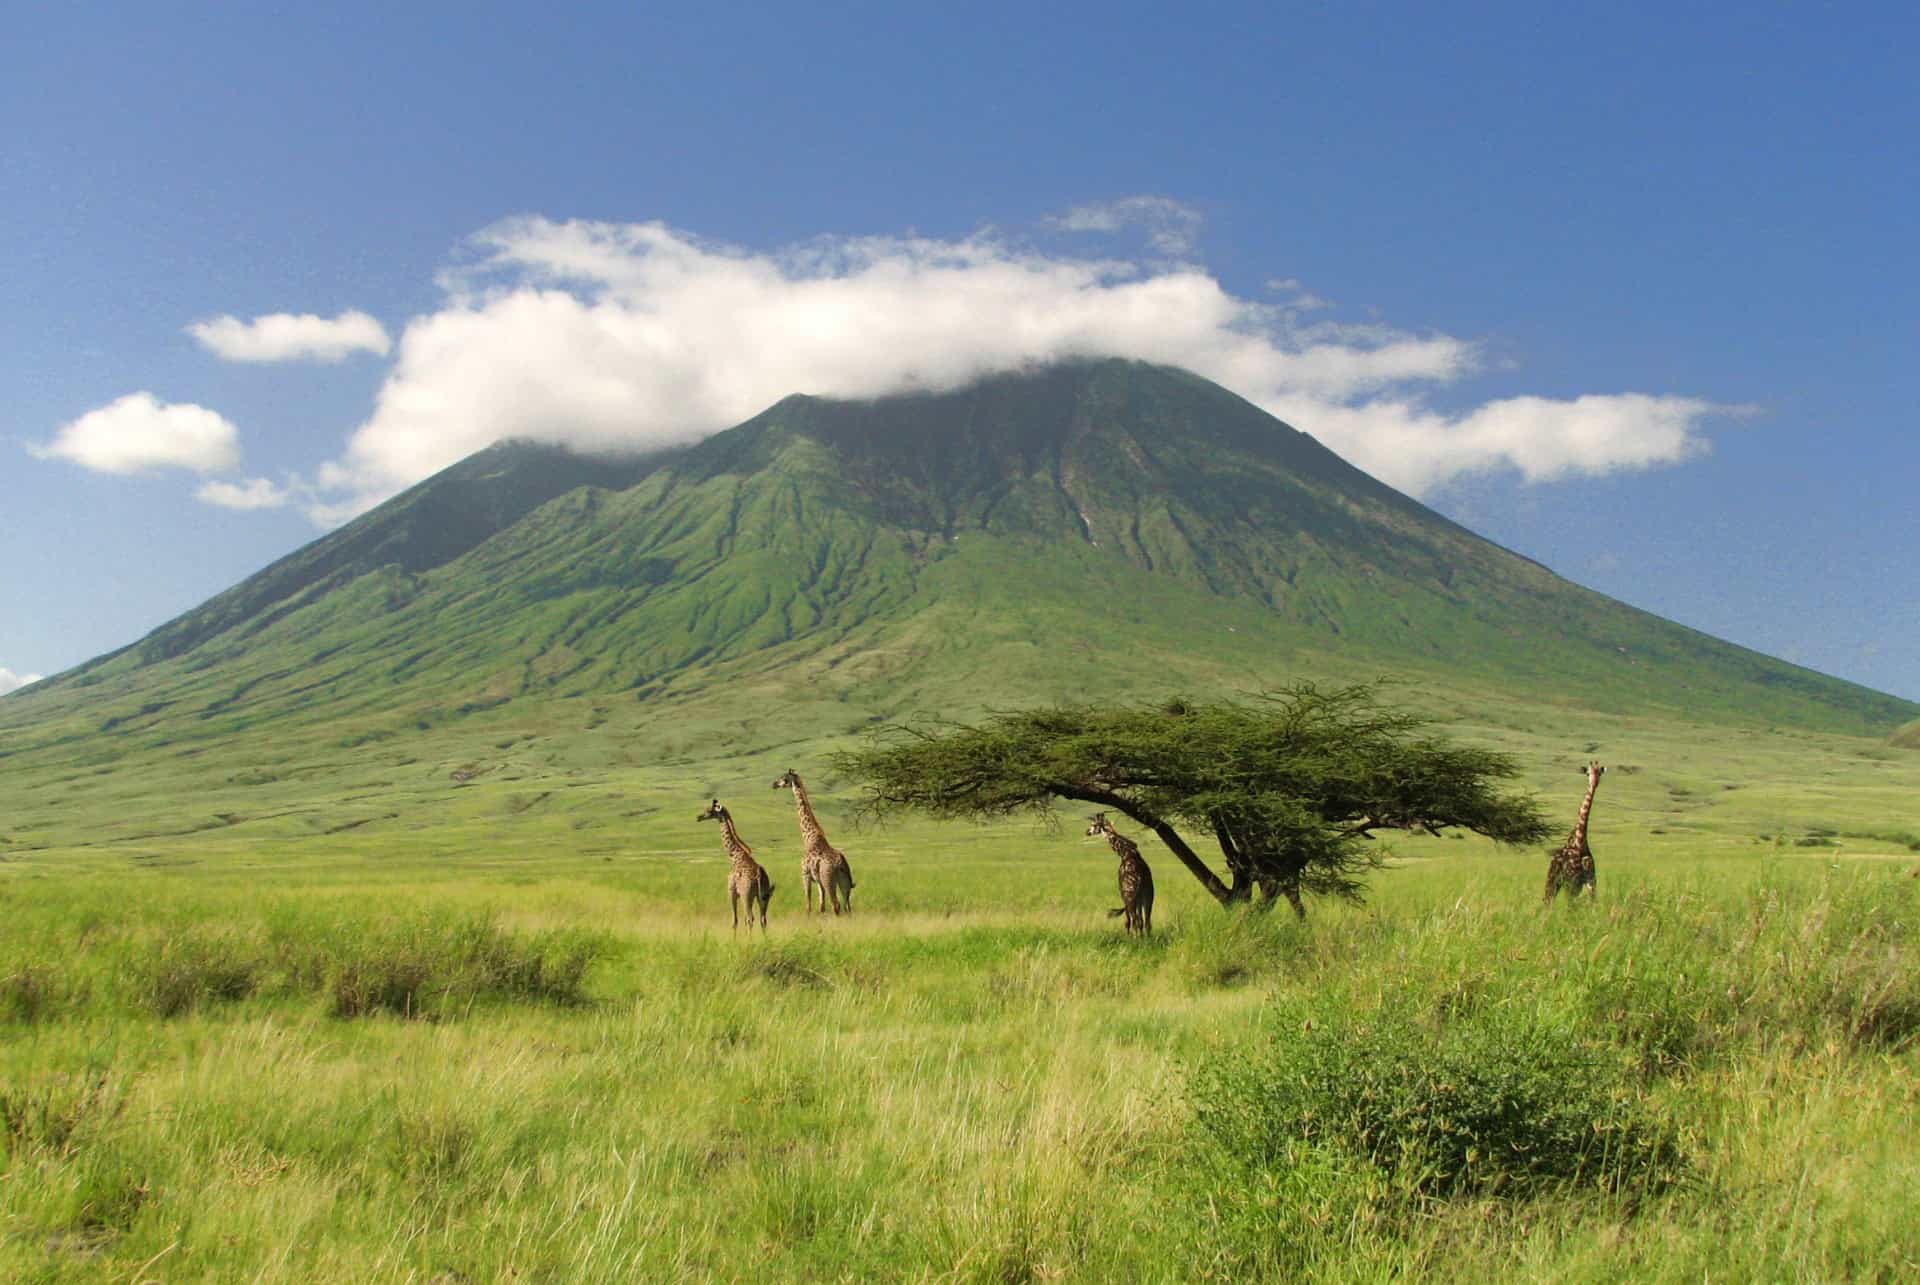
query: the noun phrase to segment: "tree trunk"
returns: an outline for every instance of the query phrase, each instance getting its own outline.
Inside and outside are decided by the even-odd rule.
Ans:
[[[1230,832],[1223,823],[1216,819],[1214,823],[1215,835],[1226,859],[1232,881],[1229,891],[1229,904],[1236,902],[1247,902],[1251,900],[1256,881],[1248,864],[1240,852]]]

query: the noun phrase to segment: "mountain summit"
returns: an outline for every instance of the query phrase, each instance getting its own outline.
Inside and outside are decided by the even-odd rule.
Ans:
[[[1719,641],[1588,591],[1474,534],[1355,469],[1313,440],[1218,386],[1185,371],[1104,359],[991,377],[963,389],[856,402],[797,395],[697,445],[626,459],[589,459],[547,446],[501,443],[462,461],[118,651],[0,704],[0,725],[17,747],[108,731],[170,743],[336,720],[357,736],[533,717],[559,701],[633,727],[678,709],[727,710],[728,738],[766,745],[842,729],[866,718],[1201,688],[1252,690],[1298,676],[1363,677],[1395,672],[1431,688],[1458,682],[1594,709],[1661,708],[1691,717],[1867,730],[1913,718],[1914,705]]]

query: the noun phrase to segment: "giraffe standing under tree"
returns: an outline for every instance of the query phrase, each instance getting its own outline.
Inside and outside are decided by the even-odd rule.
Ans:
[[[808,910],[813,912],[815,888],[819,890],[819,913],[826,913],[830,899],[834,915],[851,912],[851,896],[855,885],[847,858],[827,841],[798,773],[789,769],[772,784],[774,789],[791,789],[794,795],[803,844],[802,874]]]
[[[741,839],[729,813],[716,797],[707,808],[695,818],[698,822],[717,818],[721,825],[724,846],[731,860],[727,884],[728,893],[732,905],[735,931],[739,928],[741,900],[746,900],[748,926],[752,926],[757,904],[761,929],[766,929],[767,905],[775,888],[767,872],[753,857],[751,848]]]
[[[1594,892],[1596,880],[1594,858],[1587,841],[1587,830],[1595,793],[1605,769],[1598,761],[1591,761],[1586,768],[1588,786],[1573,828],[1566,840],[1551,856],[1543,900],[1551,902],[1564,888],[1572,899],[1583,891]]]
[[[1116,831],[1105,812],[1091,815],[1086,833],[1087,837],[1104,836],[1119,859],[1118,884],[1123,906],[1108,912],[1108,918],[1124,916],[1128,934],[1150,935],[1154,888],[1150,869],[1140,854],[1136,843]]]

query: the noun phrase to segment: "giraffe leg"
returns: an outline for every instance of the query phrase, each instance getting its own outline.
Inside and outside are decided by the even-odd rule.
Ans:
[[[1577,886],[1573,874],[1562,857],[1556,856],[1549,869],[1544,900],[1550,903],[1556,900],[1562,891],[1566,891],[1570,899],[1577,894]]]
[[[730,890],[729,894],[733,916],[733,929],[737,933],[739,923],[740,897],[738,893]],[[749,903],[749,916],[751,916],[751,903]]]

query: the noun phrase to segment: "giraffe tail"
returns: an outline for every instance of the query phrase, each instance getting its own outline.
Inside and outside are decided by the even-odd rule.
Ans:
[[[1126,912],[1126,907],[1107,910],[1107,918],[1122,917]]]

